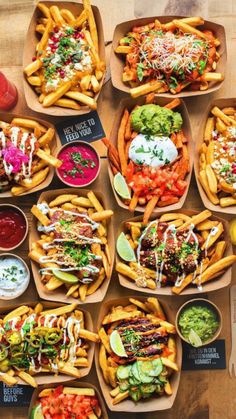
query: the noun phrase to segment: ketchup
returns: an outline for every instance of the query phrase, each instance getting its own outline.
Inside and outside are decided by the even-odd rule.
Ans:
[[[19,212],[6,206],[1,208],[0,209],[0,248],[8,249],[17,246],[23,239],[25,235],[26,231],[26,222],[23,215]]]
[[[11,109],[16,104],[18,97],[17,89],[16,89],[15,85],[8,80],[1,71],[0,73],[0,109],[5,111]]]

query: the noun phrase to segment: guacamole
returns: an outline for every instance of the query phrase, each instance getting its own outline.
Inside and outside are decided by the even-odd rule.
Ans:
[[[132,111],[131,116],[131,122],[133,129],[139,133],[150,135],[164,135],[168,136],[172,133],[180,130],[183,122],[181,114],[178,112],[173,112],[172,110],[153,104],[139,106],[139,107]]]
[[[193,305],[184,309],[180,314],[178,322],[180,330],[183,336],[189,341],[189,334],[192,329],[201,339],[203,343],[213,337],[219,326],[219,321],[217,313],[208,307],[203,305]]]

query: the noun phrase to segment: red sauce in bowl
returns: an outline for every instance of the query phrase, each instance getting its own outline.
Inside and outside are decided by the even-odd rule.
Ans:
[[[58,159],[62,161],[62,165],[57,169],[57,173],[59,177],[62,181],[68,185],[73,186],[84,186],[89,184],[93,182],[98,174],[100,166],[99,156],[95,150],[90,144],[83,142],[74,142],[64,146],[61,150],[58,155]]]
[[[17,247],[24,239],[26,235],[27,231],[27,224],[25,219],[22,213],[15,208],[10,206],[0,206],[0,248],[5,249],[11,249]]]

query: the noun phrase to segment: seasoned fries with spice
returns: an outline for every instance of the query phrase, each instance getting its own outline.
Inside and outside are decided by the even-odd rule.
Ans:
[[[225,240],[223,222],[211,220],[212,213],[206,210],[200,213],[189,215],[178,213],[166,213],[146,224],[139,221],[127,221],[124,225],[124,230],[120,235],[117,241],[117,251],[122,261],[118,261],[116,267],[117,272],[135,283],[139,289],[148,288],[152,290],[171,285],[173,294],[179,294],[190,285],[196,286],[199,291],[204,291],[204,283],[214,279],[219,280],[222,273],[236,262],[236,255],[224,256],[227,244]],[[133,237],[134,229],[136,228],[135,241]],[[122,236],[122,246],[118,245]]]
[[[43,182],[47,178],[49,171],[49,166],[58,167],[63,163],[52,155],[52,150],[49,146],[55,135],[55,130],[52,128],[48,128],[35,120],[24,118],[13,118],[10,123],[0,121],[0,193],[11,190],[12,195],[20,195],[28,192]]]
[[[201,147],[199,157],[199,180],[209,200],[215,205],[219,204],[222,208],[236,205],[236,107],[231,107],[220,109],[216,106],[211,109],[211,114],[207,120],[204,135],[204,141]]]
[[[176,360],[177,350],[175,336],[176,333],[175,326],[166,321],[166,318],[160,303],[156,298],[149,298],[140,300],[135,298],[129,298],[128,303],[111,307],[102,322],[102,326],[99,332],[101,339],[99,362],[105,382],[111,387],[110,394],[112,398],[112,404],[117,404],[130,397],[135,402],[152,397],[168,395],[172,395],[171,382],[171,375],[179,370]],[[103,344],[103,339],[109,342],[109,346]]]
[[[6,315],[1,315],[0,324],[0,352],[1,356],[0,367],[0,379],[9,385],[15,385],[18,381],[18,377],[31,386],[37,387],[37,374],[56,374],[54,375],[64,374],[79,378],[81,375],[79,368],[85,367],[89,367],[88,354],[89,342],[98,342],[99,338],[97,334],[90,331],[86,330],[86,320],[84,312],[76,309],[76,304],[45,310],[43,304],[39,303],[35,306],[22,306],[12,311]]]
[[[174,95],[179,93],[183,90],[207,90],[209,86],[209,82],[218,82],[224,79],[223,74],[215,72],[217,68],[217,63],[220,58],[218,50],[220,42],[215,36],[212,30],[202,28],[204,24],[204,19],[197,17],[192,17],[188,18],[176,19],[164,24],[157,20],[142,26],[135,26],[126,34],[120,39],[119,44],[115,49],[115,53],[124,55],[124,62],[125,62],[122,80],[130,86],[130,93],[132,97],[137,97],[151,92],[160,93],[170,92]],[[196,28],[201,25],[201,30]]]
[[[87,197],[79,196],[76,194],[67,194],[59,195],[50,202],[43,201],[33,206],[31,211],[38,221],[37,226],[37,230],[41,235],[38,240],[32,243],[29,256],[32,260],[40,265],[41,280],[45,288],[46,292],[51,292],[61,287],[65,290],[66,296],[85,301],[87,295],[93,294],[102,284],[105,280],[111,277],[112,264],[107,237],[107,222],[113,214],[112,210],[104,209],[103,205],[92,191],[88,191]]]
[[[89,0],[83,0],[84,9],[80,15],[75,17],[69,9],[60,9],[56,4],[49,7],[43,3],[38,3],[38,8],[45,17],[40,17],[36,30],[42,36],[36,47],[36,53],[32,60],[32,62],[25,67],[24,71],[27,81],[35,90],[39,96],[39,102],[45,107],[56,106],[78,110],[85,105],[93,109],[97,108],[96,97],[102,86],[102,82],[105,70],[105,64],[100,58],[99,54],[98,37],[96,24],[91,6]]]
[[[117,135],[116,146],[106,139],[103,141],[108,148],[108,157],[113,176],[113,185],[116,192],[128,207],[130,211],[134,211],[138,205],[145,208],[145,221],[147,222],[152,212],[158,208],[176,204],[185,193],[188,183],[186,179],[191,169],[188,141],[182,128],[183,120],[181,113],[175,110],[181,103],[178,98],[164,106],[156,105],[154,97],[147,96],[145,105],[137,105],[129,111],[124,109]]]

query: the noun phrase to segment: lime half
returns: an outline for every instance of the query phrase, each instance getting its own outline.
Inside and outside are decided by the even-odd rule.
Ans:
[[[189,341],[190,344],[195,347],[199,347],[203,344],[201,339],[197,333],[192,329],[191,329],[188,337]]]
[[[55,277],[65,283],[72,284],[77,283],[79,282],[79,278],[76,276],[72,274],[62,271],[61,271],[57,269],[52,269],[52,272]]]
[[[122,357],[126,357],[128,356],[123,345],[121,338],[117,330],[115,330],[111,333],[110,338],[110,345],[113,352],[118,356]]]
[[[122,232],[118,237],[116,245],[117,251],[120,257],[127,262],[136,261],[136,257],[134,251],[124,233]]]
[[[33,419],[44,419],[44,414],[43,414],[41,405],[40,403],[38,404],[32,409],[30,418]]]
[[[116,174],[114,178],[114,187],[117,193],[124,199],[131,199],[131,197],[129,189],[125,179],[121,173],[120,172]]]

